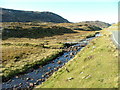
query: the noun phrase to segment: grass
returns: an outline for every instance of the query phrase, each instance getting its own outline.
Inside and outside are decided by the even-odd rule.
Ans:
[[[64,26],[59,26],[59,24],[57,28],[57,25],[54,27],[55,24],[51,23],[25,23],[11,22],[9,23],[3,23],[3,28],[5,28],[10,30],[14,33],[9,34],[8,32],[3,34],[2,49],[2,70],[3,74],[2,72],[3,79],[6,78],[11,78],[11,77],[23,72],[24,72],[30,68],[34,67],[37,64],[42,65],[50,60],[51,60],[61,53],[63,51],[59,48],[62,48],[66,45],[63,43],[68,42],[73,42],[71,41],[77,42],[89,36],[90,37],[95,35],[96,31],[86,31],[74,30],[66,29],[71,31],[63,31],[68,27]],[[42,35],[40,34],[36,34],[36,29],[35,28],[36,28],[42,27],[42,31],[50,29],[50,31],[47,31],[50,33],[54,31],[57,33],[53,34],[42,33],[43,35],[45,37],[41,37]],[[26,33],[29,31],[30,31],[34,33],[32,36],[28,35],[29,37],[22,36],[20,37],[16,37],[20,35],[21,35],[21,32]],[[32,31],[31,29],[29,30],[28,28],[32,28]],[[16,34],[16,30],[18,31],[17,34]],[[34,28],[34,29],[31,27],[36,27]],[[62,29],[62,30],[59,29],[63,28]],[[41,32],[40,29],[39,32]],[[35,38],[36,36],[38,38]],[[23,30],[22,29],[20,28],[23,28]],[[52,30],[55,29],[57,30]],[[56,31],[59,30],[61,31]],[[3,36],[6,35],[8,36]],[[14,31],[15,29],[15,33]],[[19,31],[20,33],[18,33]],[[14,35],[18,35],[16,36]],[[34,38],[32,38],[33,36]],[[50,28],[51,26],[51,29]],[[75,32],[77,33],[74,33]],[[61,33],[63,34],[60,34]]]
[[[116,23],[118,24],[114,24],[108,28],[106,29],[114,31],[119,30],[120,30],[119,25],[120,27],[120,23]]]
[[[45,61],[43,59],[44,58],[50,59],[48,58],[53,57],[50,60],[55,57],[63,50],[59,49],[65,46],[64,43],[65,42],[69,41],[68,39],[69,37],[70,41],[75,41],[81,40],[77,38],[81,38],[82,39],[88,36],[94,35],[95,32],[90,32],[86,34],[84,33],[86,32],[82,32],[81,34],[80,32],[78,37],[75,36],[79,34],[78,33],[74,34],[69,34],[58,36],[41,38],[40,39],[36,39],[20,38],[11,38],[2,41],[2,59],[3,71],[2,69],[3,74],[3,78],[9,78],[15,75],[25,71],[29,68],[36,65],[36,63],[41,63],[42,65],[41,61]],[[84,35],[84,36],[81,35],[85,34]],[[45,59],[46,63],[47,61]]]
[[[14,27],[12,26],[10,27],[4,28],[2,33],[3,39],[12,38],[10,37],[15,38],[36,38],[34,39],[38,38],[47,37],[48,35],[48,37],[56,35],[61,35],[65,33],[75,33],[75,32],[71,30],[64,27],[58,27],[54,26],[48,27],[50,26],[46,27],[32,27],[28,28],[30,27],[25,28],[21,27],[18,28],[18,26]]]
[[[15,74],[19,74],[17,73],[23,72],[36,65],[42,65],[50,60],[52,60],[54,58],[58,55],[59,55],[60,52],[62,52],[62,50],[56,49],[48,49],[36,47],[30,47],[14,46],[3,46],[3,51],[2,49],[3,55],[2,53],[3,59],[3,71],[2,69],[3,73],[3,78],[8,78],[14,76]]]
[[[89,45],[87,46],[80,52],[70,61],[62,68],[60,69],[51,76],[46,82],[42,83],[43,84],[36,87],[37,88],[118,88],[118,51],[117,49],[111,40],[110,37],[111,34],[106,30],[105,30],[101,32],[103,36],[101,36],[91,41]],[[67,72],[66,70],[67,69],[71,72]]]

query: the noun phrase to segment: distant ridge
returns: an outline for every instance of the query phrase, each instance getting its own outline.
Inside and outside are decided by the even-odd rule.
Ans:
[[[66,19],[65,19],[62,17],[54,13],[50,12],[40,12],[30,11],[16,10],[10,9],[0,8],[2,9],[2,13],[0,10],[0,15],[2,15],[2,22],[35,22],[33,21],[40,22],[46,22],[61,23],[68,23],[70,22]]]
[[[97,26],[101,28],[106,28],[112,25],[110,24],[105,22],[99,21],[84,21],[84,23]]]

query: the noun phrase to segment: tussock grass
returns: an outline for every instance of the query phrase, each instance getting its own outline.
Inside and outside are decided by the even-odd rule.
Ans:
[[[68,42],[73,42],[71,41],[77,42],[87,37],[88,36],[93,36],[95,33],[95,31],[89,31],[71,30],[70,29],[64,30],[68,27],[64,26],[60,26],[53,23],[35,23],[31,22],[27,23],[9,22],[10,23],[4,22],[3,24],[3,28],[6,29],[4,32],[3,36],[5,38],[2,42],[2,55],[3,69],[2,67],[3,75],[2,73],[3,78],[8,78],[16,75],[17,74],[24,72],[30,68],[31,68],[37,64],[41,65],[51,60],[61,53],[63,51],[59,48],[62,48],[66,45],[63,43]],[[36,34],[37,29],[40,29],[41,27],[43,31],[49,30],[51,31],[46,31],[49,33],[44,32],[39,34],[38,33]],[[16,37],[15,35],[22,35],[22,33],[23,33],[29,37],[26,37],[23,35],[24,36]],[[33,32],[33,34],[30,33],[29,35],[25,34],[27,33],[27,31]],[[11,31],[14,32],[9,34],[9,30]],[[40,38],[43,33],[44,37]],[[12,35],[13,35],[13,37],[11,36],[8,35]],[[16,31],[18,31],[17,34],[16,33]],[[8,31],[6,31],[6,30],[8,29]],[[20,33],[20,34],[18,33],[19,31]],[[7,35],[8,36],[4,36],[5,35]],[[38,37],[40,37],[39,38],[35,38]],[[37,31],[40,32],[42,31]],[[50,33],[53,32],[55,33]],[[73,33],[76,32],[78,33]],[[30,31],[29,29],[30,27]],[[39,36],[40,34],[41,36]],[[36,28],[33,28],[34,27]],[[61,31],[58,31],[59,30]],[[63,34],[60,34],[61,33]],[[30,36],[31,35],[33,36]]]
[[[36,65],[42,65],[56,57],[58,55],[59,55],[60,52],[62,52],[62,50],[54,49],[49,49],[34,47],[35,48],[31,47],[27,47],[13,46],[3,46],[3,55],[2,53],[3,59],[3,78],[5,77],[9,78],[8,77],[14,76],[14,75],[19,73],[22,72],[23,72],[32,67]]]

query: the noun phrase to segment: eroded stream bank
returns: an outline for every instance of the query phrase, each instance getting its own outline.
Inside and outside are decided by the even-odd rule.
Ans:
[[[8,81],[7,82],[3,82],[2,87],[3,90],[15,88],[17,89],[20,88],[25,88],[32,89],[35,85],[39,85],[43,82],[47,80],[52,74],[60,68],[66,64],[64,63],[66,63],[74,57],[77,53],[78,52],[88,44],[90,40],[94,39],[97,35],[98,36],[101,34],[97,33],[95,36],[95,37],[91,37],[90,37],[79,42],[68,42],[71,43],[76,43],[76,44],[64,49],[65,52],[63,54],[47,64],[43,66],[39,66],[39,68],[32,70],[29,72],[22,75],[21,75],[14,77]]]

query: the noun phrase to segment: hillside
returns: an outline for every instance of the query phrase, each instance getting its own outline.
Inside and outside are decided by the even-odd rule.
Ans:
[[[31,22],[35,21],[42,22],[47,22],[62,23],[68,23],[69,21],[58,15],[54,13],[50,12],[42,12],[28,11],[17,10],[9,9],[2,8],[2,13],[0,10],[0,15],[2,15],[2,22]]]
[[[97,26],[101,28],[106,28],[112,25],[110,24],[105,22],[99,21],[84,21],[86,22],[82,22],[84,23]]]
[[[70,29],[79,30],[88,31],[92,31],[101,30],[102,28],[106,28],[112,25],[110,24],[105,22],[99,21],[83,21],[85,22],[73,23],[60,23],[56,24],[56,26],[60,26],[64,27],[62,26],[69,28]]]
[[[109,27],[108,30],[114,31],[119,30],[120,32],[120,21],[119,23],[113,24],[111,24],[113,25]]]

